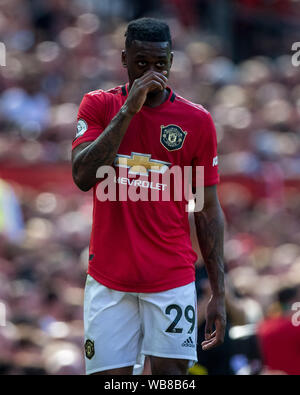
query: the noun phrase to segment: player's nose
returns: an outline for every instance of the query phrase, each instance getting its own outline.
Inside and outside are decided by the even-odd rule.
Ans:
[[[158,69],[155,64],[149,64],[147,70],[148,72],[151,71],[157,72],[158,70]]]

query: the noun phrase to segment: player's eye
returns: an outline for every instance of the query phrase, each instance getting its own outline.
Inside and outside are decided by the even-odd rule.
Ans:
[[[138,61],[137,64],[139,67],[145,67],[147,63],[144,61]]]
[[[164,62],[160,62],[156,63],[156,65],[158,68],[162,68],[165,67],[166,63]]]

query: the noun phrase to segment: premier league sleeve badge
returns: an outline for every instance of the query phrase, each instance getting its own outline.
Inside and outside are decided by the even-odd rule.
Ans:
[[[164,126],[162,124],[161,128],[160,141],[161,143],[167,150],[172,151],[177,150],[182,148],[187,132],[183,131],[179,126],[170,124],[172,125]]]
[[[75,139],[76,138],[77,138],[81,136],[87,131],[88,127],[88,126],[85,120],[81,119],[79,119],[77,123],[77,130]]]

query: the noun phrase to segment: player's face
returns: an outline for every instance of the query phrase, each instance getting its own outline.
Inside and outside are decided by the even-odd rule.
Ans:
[[[122,64],[127,68],[130,86],[135,79],[139,78],[148,71],[152,70],[161,73],[166,70],[168,78],[169,72],[172,64],[173,54],[170,49],[170,46],[168,42],[148,42],[136,40],[132,42],[131,46],[122,52]]]

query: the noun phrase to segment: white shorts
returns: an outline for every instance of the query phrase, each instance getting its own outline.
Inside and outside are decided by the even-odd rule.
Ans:
[[[133,366],[138,363],[143,355],[149,355],[168,358],[174,358],[197,361],[197,339],[196,294],[194,281],[189,284],[162,292],[150,293],[141,293],[123,292],[110,289],[99,283],[88,275],[86,281],[84,301],[85,360],[87,374],[120,367]]]

